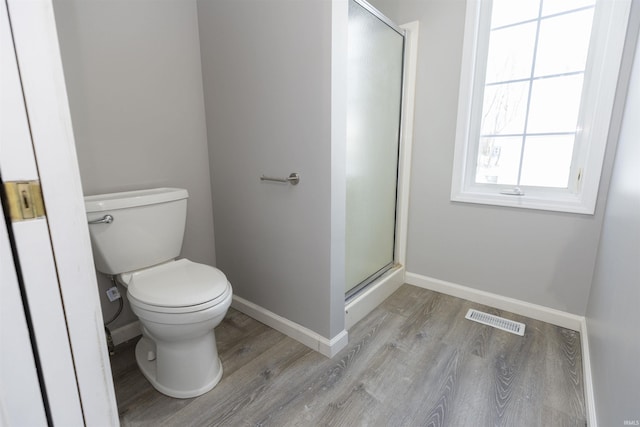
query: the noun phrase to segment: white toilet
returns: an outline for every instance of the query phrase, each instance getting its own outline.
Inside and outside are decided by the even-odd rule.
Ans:
[[[144,375],[157,390],[171,397],[186,398],[198,396],[212,389],[221,379],[223,370],[217,351],[214,330],[226,314],[232,299],[232,289],[224,274],[216,268],[182,259],[175,259],[180,253],[185,228],[188,193],[185,189],[160,188],[84,197],[96,269],[102,273],[115,276],[119,283],[127,287],[127,295],[132,311],[138,316],[142,326],[143,336],[137,344],[135,353],[138,366]]]

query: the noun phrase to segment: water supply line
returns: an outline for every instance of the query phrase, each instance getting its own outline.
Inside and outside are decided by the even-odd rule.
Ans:
[[[123,309],[124,304],[123,299],[120,295],[117,299],[118,299],[118,308],[115,314],[109,320],[104,323],[105,332],[107,341],[108,351],[111,356],[115,355],[115,347],[111,333],[111,332],[108,326],[116,320],[121,313]],[[113,285],[117,290],[117,281],[115,276],[110,276],[110,280],[112,281]]]
[[[123,305],[124,305],[122,296],[118,300],[119,304],[118,308],[116,312],[112,317],[112,318],[104,323],[105,327],[109,325],[114,322],[121,313],[123,309]],[[117,288],[117,281],[114,276],[110,276],[110,279],[115,287]]]

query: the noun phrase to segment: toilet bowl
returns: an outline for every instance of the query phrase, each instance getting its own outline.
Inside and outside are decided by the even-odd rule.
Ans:
[[[139,369],[155,389],[171,397],[182,398],[196,397],[212,389],[221,379],[223,370],[217,351],[214,329],[223,319],[231,303],[233,290],[225,275],[214,267],[193,262],[187,259],[176,259],[180,251],[186,218],[186,190],[162,188],[84,197],[97,271],[116,277],[117,281],[127,288],[127,295],[131,310],[139,317],[143,335],[136,346],[135,355]]]
[[[217,352],[214,329],[223,319],[231,303],[232,297],[231,286],[220,271],[212,267],[181,259],[136,272],[120,275],[118,281],[127,287],[127,295],[132,311],[137,315],[143,328],[143,336],[136,346],[135,355],[138,366],[145,377],[157,390],[172,397],[187,398],[198,396],[212,389],[221,379],[223,371]]]

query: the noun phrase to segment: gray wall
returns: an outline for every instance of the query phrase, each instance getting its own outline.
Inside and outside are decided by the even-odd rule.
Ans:
[[[450,192],[466,2],[459,0],[372,0],[373,4],[398,23],[420,20],[419,58],[418,62],[407,257],[407,271],[414,273],[529,302],[581,315],[585,313],[601,225],[603,208],[601,201],[610,172],[610,158],[606,163],[596,215],[581,215],[457,203],[450,202]]]
[[[623,425],[625,420],[638,422],[640,418],[640,309],[640,121],[640,49],[636,48],[635,60],[615,162],[615,166],[609,190],[600,244],[588,308],[586,313],[598,424],[604,426]],[[637,3],[636,24],[640,23],[640,8]]]
[[[331,280],[331,173],[331,35],[331,3],[323,0],[303,1],[276,0],[270,1],[199,0],[198,10],[216,231],[216,249],[218,265],[229,277],[236,295],[329,338],[344,329],[344,280]],[[294,171],[301,174],[299,186],[259,182],[260,175],[285,176]]]
[[[128,1],[118,0],[54,0],[54,6],[83,187],[86,195],[159,186],[185,187],[189,193],[187,226],[182,255],[198,262],[215,265],[213,221],[200,57],[197,15],[195,0]],[[98,275],[104,317],[109,318],[118,305],[109,303],[104,293],[110,282]],[[117,327],[136,319],[127,309],[113,327]]]

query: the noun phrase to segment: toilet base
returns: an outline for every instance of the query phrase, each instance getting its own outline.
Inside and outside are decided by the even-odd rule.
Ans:
[[[159,380],[158,371],[158,357],[162,358],[162,349],[158,355],[156,345],[147,337],[143,336],[136,345],[135,351],[135,355],[138,367],[144,376],[156,390],[168,396],[176,398],[191,398],[199,396],[213,389],[221,379],[223,372],[221,361],[217,356],[217,352],[206,372],[200,372],[199,378],[197,383],[193,383],[186,386],[182,383],[181,387],[176,387]],[[190,366],[189,360],[184,360],[184,368],[189,370]],[[173,366],[171,370],[175,370],[177,366]]]

